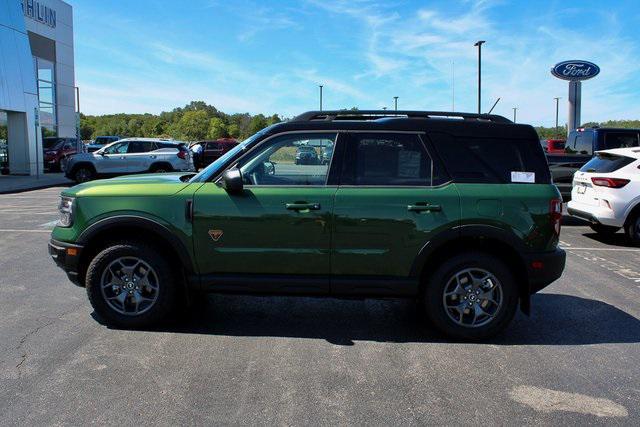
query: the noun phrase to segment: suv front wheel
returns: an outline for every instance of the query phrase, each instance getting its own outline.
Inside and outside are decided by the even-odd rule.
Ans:
[[[509,324],[515,313],[518,303],[518,289],[512,274],[502,261],[486,254],[470,252],[453,257],[441,265],[427,280],[424,301],[427,315],[436,328],[447,335],[455,338],[474,341],[488,338],[500,332]]]
[[[91,262],[87,270],[86,287],[90,302],[97,313],[110,325],[135,328],[151,326],[167,319],[175,307],[177,298],[176,285],[174,276],[168,267],[169,263],[154,249],[138,242],[120,242],[102,250]]]

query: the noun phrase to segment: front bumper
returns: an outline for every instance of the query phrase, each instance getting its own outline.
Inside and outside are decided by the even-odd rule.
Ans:
[[[534,294],[549,285],[556,280],[561,277],[565,267],[566,259],[566,253],[563,249],[557,248],[552,252],[548,252],[532,254],[528,254],[526,258],[529,281],[529,286],[530,294]]]
[[[79,263],[80,257],[83,247],[79,245],[63,242],[51,239],[48,245],[49,253],[57,266],[67,273],[68,278],[75,284],[79,286],[84,286],[80,277],[79,270]]]

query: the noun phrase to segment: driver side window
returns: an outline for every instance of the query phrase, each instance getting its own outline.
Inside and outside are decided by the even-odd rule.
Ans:
[[[245,185],[268,186],[288,186],[325,185],[336,139],[336,133],[311,133],[309,134],[289,134],[276,137],[263,144],[247,157],[241,160],[239,166]]]
[[[105,149],[104,152],[106,154],[123,154],[127,152],[128,144],[127,142],[122,142],[124,143],[115,144]]]

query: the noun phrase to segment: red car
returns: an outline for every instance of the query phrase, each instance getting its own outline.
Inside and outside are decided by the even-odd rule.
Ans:
[[[61,171],[61,161],[67,157],[77,153],[77,140],[74,138],[46,137],[43,140],[44,167],[50,171]]]
[[[231,138],[223,138],[221,139],[206,141],[199,141],[197,144],[201,145],[202,151],[199,155],[195,154],[194,163],[197,163],[196,168],[206,167],[238,144],[238,140]]]
[[[548,139],[544,140],[541,140],[541,143],[546,154],[547,153],[555,153],[553,154],[561,153],[565,153],[565,148],[566,140],[562,139]]]

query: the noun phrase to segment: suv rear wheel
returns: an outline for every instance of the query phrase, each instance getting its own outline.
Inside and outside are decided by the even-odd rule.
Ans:
[[[514,316],[518,302],[518,289],[512,274],[502,261],[484,253],[470,252],[453,257],[441,265],[428,279],[424,296],[427,315],[437,329],[449,336],[465,340],[481,340],[492,336],[503,330]]]
[[[175,277],[168,267],[169,263],[154,249],[138,242],[123,242],[112,245],[101,251],[91,262],[87,270],[86,287],[90,302],[97,313],[110,325],[135,328],[151,326],[167,319],[175,307],[178,296]]]

